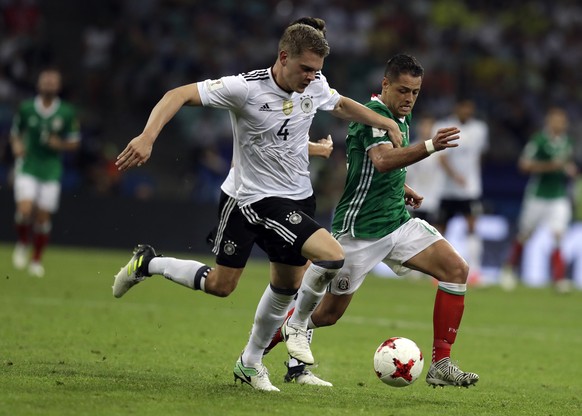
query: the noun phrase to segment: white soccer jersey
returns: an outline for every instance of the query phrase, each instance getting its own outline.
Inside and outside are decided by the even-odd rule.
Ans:
[[[221,186],[222,191],[229,196],[233,198],[236,198],[236,193],[235,178],[234,167],[231,167],[227,176]]]
[[[460,185],[449,176],[445,174],[445,178],[441,195],[442,198],[453,199],[477,199],[482,196],[481,161],[481,156],[488,146],[488,127],[486,123],[480,120],[472,119],[463,124],[459,121],[457,117],[453,117],[438,121],[433,127],[433,136],[439,128],[454,126],[460,128],[460,138],[458,147],[446,149],[443,153],[447,158],[452,168],[464,177],[466,182],[464,187]]]
[[[287,93],[276,84],[270,68],[232,76],[228,76],[215,80],[207,80],[197,83],[203,106],[226,109],[230,111],[234,142],[233,158],[235,169],[236,198],[241,207],[268,197],[282,197],[299,200],[309,197],[313,192],[308,169],[309,162],[308,155],[309,130],[317,110],[332,111],[341,96],[328,85],[326,78],[319,72],[303,93]]]

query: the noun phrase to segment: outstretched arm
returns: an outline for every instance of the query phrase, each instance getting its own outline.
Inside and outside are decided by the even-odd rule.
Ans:
[[[575,163],[570,160],[560,160],[538,161],[524,157],[521,157],[518,163],[518,166],[521,171],[528,174],[532,174],[554,172],[564,172],[567,176],[572,177],[576,176],[577,170]]]
[[[384,172],[405,167],[417,162],[427,157],[433,152],[443,150],[450,147],[457,147],[458,145],[455,141],[459,139],[460,130],[455,127],[446,127],[438,130],[433,139],[422,142],[403,148],[394,148],[391,143],[383,144],[371,148],[368,152],[369,157],[377,170],[381,172]]]
[[[193,83],[176,88],[167,92],[152,110],[142,133],[131,140],[124,150],[117,157],[116,165],[121,172],[135,166],[140,166],[147,161],[150,157],[154,143],[163,128],[174,116],[183,105],[201,106],[202,104],[197,84]]]
[[[343,119],[356,122],[385,130],[387,131],[391,141],[395,147],[400,147],[402,143],[402,135],[396,122],[375,112],[367,107],[350,98],[342,96],[331,113],[336,116]]]

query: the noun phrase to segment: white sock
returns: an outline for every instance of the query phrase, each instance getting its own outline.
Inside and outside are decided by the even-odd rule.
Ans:
[[[274,291],[270,284],[264,292],[258,305],[257,308],[250,337],[242,355],[242,360],[245,365],[251,365],[262,362],[263,353],[265,349],[270,343],[274,335],[285,319],[289,305],[296,293],[287,294],[285,293],[277,293],[282,291]]]
[[[168,257],[154,257],[150,262],[148,266],[148,272],[151,274],[157,274],[162,275],[167,279],[186,287],[197,290],[204,290],[204,284],[207,273],[210,269],[209,266],[194,260],[185,260]]]
[[[305,364],[301,362],[294,358],[289,356],[288,367],[289,368],[291,368],[299,366]]]
[[[308,320],[308,329],[312,330],[313,329],[318,328],[317,325],[315,325],[313,321],[311,315]]]
[[[328,284],[339,271],[339,269],[327,269],[312,263],[304,274],[301,285],[299,289],[295,310],[289,320],[289,323],[303,328],[307,328],[309,318],[324,295]]]

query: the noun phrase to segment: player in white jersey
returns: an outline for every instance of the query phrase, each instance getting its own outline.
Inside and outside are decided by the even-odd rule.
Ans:
[[[445,235],[448,221],[457,214],[463,215],[467,223],[467,260],[470,267],[469,283],[478,283],[482,258],[483,245],[481,237],[477,234],[476,223],[482,212],[482,184],[481,159],[488,146],[488,125],[483,121],[475,118],[475,103],[470,99],[458,99],[452,115],[444,119],[437,121],[433,127],[433,134],[444,126],[455,125],[459,127],[464,145],[439,155],[439,160],[444,171],[445,177],[442,189],[438,220],[436,226]]]
[[[428,157],[407,167],[407,185],[424,197],[422,205],[417,209],[413,209],[408,207],[412,216],[423,219],[432,224],[436,222],[438,213],[444,176],[437,157],[433,158]],[[414,142],[422,142],[433,137],[433,127],[435,120],[433,116],[427,115],[423,115],[416,123],[416,137]]]
[[[309,128],[317,110],[325,110],[340,118],[373,126],[387,131],[396,146],[401,146],[402,136],[395,122],[338,93],[329,86],[321,71],[330,47],[321,33],[309,25],[297,24],[287,28],[280,40],[277,59],[272,67],[243,74],[189,84],[167,92],[153,109],[142,133],[133,139],[118,156],[117,165],[121,171],[144,164],[151,155],[153,144],[165,125],[183,105],[202,106],[226,109],[230,111],[234,140],[235,185],[237,189],[237,202],[251,231],[258,235],[271,262],[271,282],[259,303],[250,338],[234,368],[234,377],[260,390],[279,391],[271,383],[262,360],[263,352],[285,317],[287,309],[297,292],[298,309],[307,312],[289,326],[289,337],[297,341],[295,358],[307,364],[314,363],[305,335],[309,309],[317,304],[324,294],[328,282],[337,274],[344,261],[343,249],[330,233],[313,220],[314,201],[308,169],[307,145]],[[120,296],[136,283],[153,274],[160,274],[185,286],[202,288],[213,280],[214,269],[196,261],[156,257],[139,249],[130,261],[116,276],[113,295]],[[303,276],[303,269],[308,259],[312,262]]]

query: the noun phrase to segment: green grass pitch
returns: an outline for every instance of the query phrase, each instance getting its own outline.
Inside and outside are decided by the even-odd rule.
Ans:
[[[312,371],[335,384],[333,388],[319,388],[283,383],[285,348],[281,345],[264,358],[273,382],[282,392],[266,393],[233,383],[232,368],[246,342],[258,300],[267,284],[268,265],[254,260],[248,266],[235,293],[224,300],[175,285],[158,276],[139,284],[119,300],[111,296],[112,275],[128,260],[131,248],[125,251],[49,247],[45,258],[46,276],[40,280],[11,269],[11,245],[0,245],[0,416],[35,415],[469,415],[582,415],[582,292],[559,296],[550,289],[519,289],[509,294],[497,288],[470,289],[466,299],[465,317],[452,354],[462,368],[481,374],[477,387],[432,389],[425,382],[432,339],[432,308],[435,286],[428,280],[386,279],[370,276],[355,297],[345,316],[335,327],[316,330],[312,347],[318,366]],[[372,368],[373,353],[382,340],[392,336],[403,336],[415,340],[427,357],[422,376],[414,385],[399,389],[386,386],[377,379]]]

